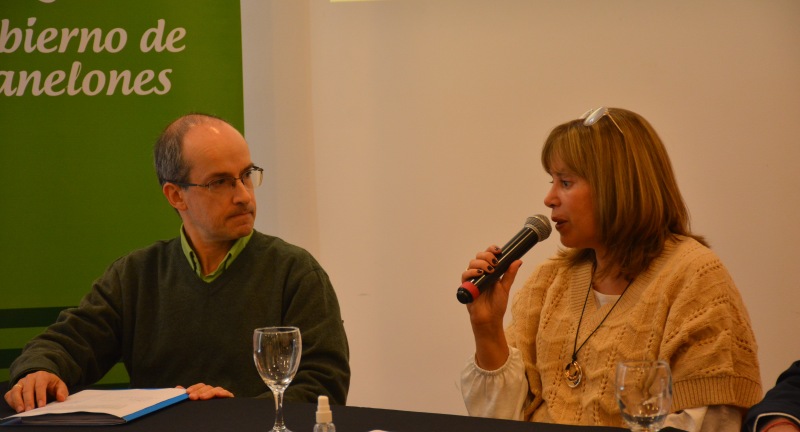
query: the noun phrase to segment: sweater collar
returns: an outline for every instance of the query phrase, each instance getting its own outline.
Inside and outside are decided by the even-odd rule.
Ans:
[[[237,239],[228,252],[226,256],[217,268],[211,273],[207,275],[203,275],[202,268],[195,252],[192,248],[189,242],[182,225],[180,231],[181,247],[190,265],[196,274],[205,282],[210,283],[220,276],[234,261],[244,249],[253,235],[254,230],[250,232],[247,236]]]

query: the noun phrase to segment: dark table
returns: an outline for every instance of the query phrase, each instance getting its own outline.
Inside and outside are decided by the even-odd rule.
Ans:
[[[135,420],[126,425],[101,427],[59,427],[58,430],[102,432],[133,432],[137,431],[158,432],[189,431],[198,432],[207,431],[246,432],[250,431],[265,432],[271,429],[274,421],[274,403],[270,400],[246,398],[234,398],[203,401],[185,401]],[[365,432],[373,430],[420,432],[476,431],[539,432],[618,432],[626,429],[602,427],[584,427],[530,423],[452,415],[345,406],[332,406],[333,420],[338,432]],[[287,427],[295,432],[311,432],[314,426],[316,406],[311,403],[290,403],[285,406],[285,422]],[[54,432],[55,427],[9,426],[6,430]],[[0,416],[12,415],[13,411],[4,404],[0,412]]]
[[[183,431],[266,432],[271,430],[274,420],[274,402],[266,399],[240,398],[206,400],[204,401],[185,401],[119,426],[64,427],[40,426],[7,426],[0,429],[30,432],[52,432],[56,430],[98,432],[166,432]],[[469,417],[465,416],[334,405],[332,409],[334,423],[338,432],[365,432],[375,430],[395,432],[477,432],[490,431],[513,432],[621,432],[627,429],[607,427],[574,426],[523,422]],[[294,432],[311,432],[315,423],[316,403],[287,403],[284,414],[286,426]],[[4,401],[0,401],[0,419],[15,413]]]

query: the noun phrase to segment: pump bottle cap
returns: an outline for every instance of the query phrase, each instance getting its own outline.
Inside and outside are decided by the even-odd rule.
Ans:
[[[327,396],[318,396],[318,405],[316,413],[316,423],[332,423],[332,413],[330,409],[328,398]]]

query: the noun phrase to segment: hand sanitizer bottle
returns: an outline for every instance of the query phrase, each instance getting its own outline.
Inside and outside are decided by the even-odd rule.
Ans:
[[[330,409],[328,398],[327,396],[318,396],[318,405],[316,413],[316,423],[312,432],[335,432],[335,427],[332,421],[332,413]]]

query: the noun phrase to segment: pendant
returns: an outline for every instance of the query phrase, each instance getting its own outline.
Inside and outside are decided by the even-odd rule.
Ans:
[[[564,375],[570,388],[574,388],[578,386],[582,379],[582,370],[576,359],[567,364],[564,371]]]

